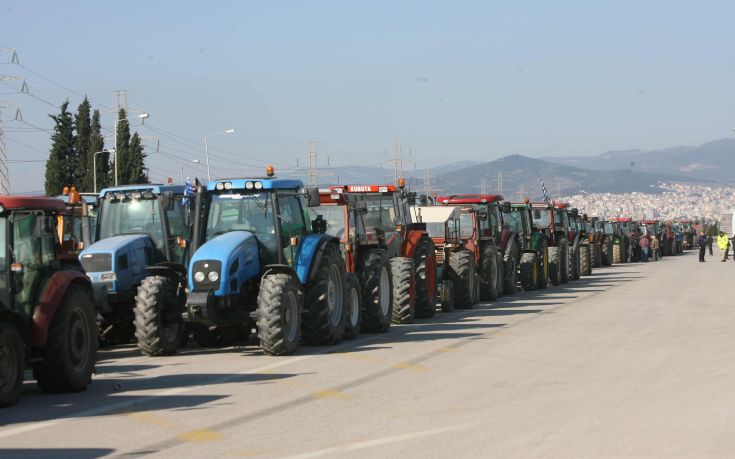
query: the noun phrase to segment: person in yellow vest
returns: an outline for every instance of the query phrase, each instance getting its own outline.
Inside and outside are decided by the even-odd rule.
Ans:
[[[729,249],[729,238],[724,232],[720,232],[717,238],[717,244],[719,248],[720,248],[722,252],[722,256],[721,261],[724,262],[727,260]]]

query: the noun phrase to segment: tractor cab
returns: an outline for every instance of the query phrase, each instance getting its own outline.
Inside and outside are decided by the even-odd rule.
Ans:
[[[58,225],[59,239],[67,252],[78,256],[83,249],[90,246],[95,240],[95,229],[98,201],[97,195],[88,193],[80,193],[76,191],[76,187],[64,187],[62,194],[55,197],[64,202],[68,211],[65,215],[59,215],[58,220]]]
[[[41,389],[47,391],[82,391],[90,381],[96,358],[97,336],[93,305],[89,294],[90,286],[68,245],[61,244],[58,225],[60,217],[67,218],[70,212],[61,200],[47,197],[17,197],[1,196],[0,201],[0,322],[0,406],[12,405],[20,394],[25,368],[29,362]]]
[[[129,342],[134,335],[133,318],[134,298],[142,281],[148,274],[149,267],[169,264],[176,265],[183,271],[188,253],[187,244],[189,237],[188,212],[183,199],[185,186],[143,184],[104,188],[99,195],[99,205],[95,231],[96,242],[85,248],[78,257],[92,282],[95,300],[102,319],[101,338],[104,344],[121,344]]]

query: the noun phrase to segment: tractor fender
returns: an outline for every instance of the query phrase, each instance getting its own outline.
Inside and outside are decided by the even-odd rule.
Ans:
[[[322,255],[327,244],[334,243],[339,247],[339,240],[335,237],[325,234],[311,234],[304,237],[300,245],[295,265],[295,271],[298,278],[304,286],[316,276],[316,269],[313,268],[319,265]]]
[[[34,308],[32,320],[31,343],[34,347],[42,346],[46,343],[47,339],[48,328],[70,285],[82,285],[88,292],[91,288],[91,283],[87,277],[81,272],[74,270],[65,270],[55,272],[46,282],[39,297],[38,303]]]
[[[188,286],[191,291],[197,288],[208,288],[213,290],[215,296],[222,297],[238,293],[240,286],[253,277],[259,276],[261,271],[258,241],[255,235],[251,232],[238,230],[229,232],[218,236],[201,245],[192,256],[188,269]],[[206,264],[219,265],[219,279],[210,285],[195,285],[194,275],[197,270],[203,270]],[[170,264],[162,265],[171,269]]]
[[[409,230],[406,238],[403,244],[402,256],[409,258],[414,258],[414,253],[420,242],[425,236],[425,234],[423,231],[413,230]]]

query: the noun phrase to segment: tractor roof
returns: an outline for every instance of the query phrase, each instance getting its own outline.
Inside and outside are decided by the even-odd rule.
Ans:
[[[44,210],[56,212],[65,212],[66,208],[65,203],[61,200],[50,197],[42,196],[0,196],[0,204],[4,209],[11,210],[22,210],[26,209],[33,210]]]
[[[343,187],[339,186],[335,186],[325,189],[323,188],[319,189],[320,201],[321,204],[329,204],[346,205],[347,203],[346,197],[343,192]]]
[[[528,208],[530,204],[526,203],[521,203],[515,202],[517,203],[511,203],[511,207],[514,208]]]
[[[436,197],[436,202],[440,204],[449,205],[460,204],[458,205],[467,204],[482,204],[503,201],[503,195],[481,194],[458,194],[460,195],[442,196]]]
[[[139,184],[135,185],[128,185],[113,187],[109,187],[101,190],[98,197],[103,198],[107,193],[116,192],[141,191],[150,191],[157,195],[168,191],[176,193],[183,193],[185,187],[182,185],[173,185],[151,184]]]
[[[568,202],[557,202],[559,203],[555,203],[554,206],[559,209],[564,209],[571,208],[572,206],[572,204]]]
[[[552,208],[552,205],[548,203],[544,202],[533,202],[529,204],[531,205],[530,206],[535,209],[544,209],[544,208],[548,209]]]
[[[397,189],[394,185],[384,184],[382,185],[347,185],[344,187],[347,192],[356,193],[395,193]]]
[[[252,178],[236,178],[215,180],[207,183],[207,190],[212,191],[216,189],[217,185],[221,183],[225,190],[256,190],[297,189],[303,187],[303,181],[296,179],[286,179],[256,177]],[[260,188],[254,186],[258,183],[262,184]],[[249,183],[253,186],[249,188],[247,185]]]
[[[456,207],[423,206],[416,206],[411,207],[412,221],[418,221],[420,211],[420,215],[421,221],[425,223],[442,223],[452,219],[459,218],[460,209]]]
[[[646,219],[648,220],[644,220],[640,223],[648,225],[653,224],[658,224],[659,222],[659,220],[651,219]]]

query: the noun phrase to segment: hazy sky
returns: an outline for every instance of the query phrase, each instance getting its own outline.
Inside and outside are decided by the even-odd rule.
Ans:
[[[1,82],[0,101],[11,102],[3,111],[9,160],[45,160],[50,143],[48,132],[11,120],[18,104],[26,121],[39,129],[53,129],[48,116],[67,97],[74,109],[87,93],[96,109],[114,107],[116,89],[127,89],[129,106],[151,113],[140,135],[160,138],[160,153],[149,143],[151,179],[179,178],[181,163],[203,158],[203,136],[233,127],[237,133],[210,138],[214,175],[237,175],[272,162],[282,169],[306,162],[307,140],[317,140],[321,163],[380,165],[395,136],[414,151],[408,165],[432,166],[455,160],[491,160],[513,152],[530,155],[595,154],[611,149],[652,148],[701,143],[730,135],[735,122],[733,98],[735,90],[735,2],[729,1],[537,1],[260,1],[256,2],[124,1],[61,1],[3,0],[0,4],[0,47],[17,49],[22,66],[0,64],[0,74],[25,77],[31,95],[8,94],[21,87],[19,81]],[[13,192],[42,190],[44,163],[10,163]],[[202,167],[186,164],[185,175],[206,175]],[[113,126],[113,111],[105,111],[103,121],[108,130]],[[0,62],[9,62],[11,53],[3,52]]]

